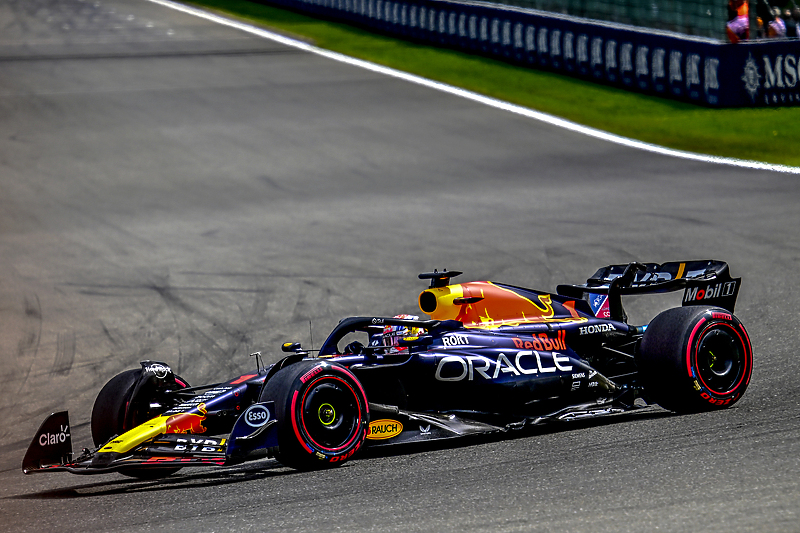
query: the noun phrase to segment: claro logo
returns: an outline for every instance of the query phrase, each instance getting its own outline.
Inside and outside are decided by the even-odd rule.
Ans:
[[[65,443],[70,436],[68,426],[61,426],[60,432],[56,433],[42,433],[38,440],[40,446],[55,445]]]
[[[399,421],[388,419],[375,420],[377,421],[370,422],[368,432],[366,438],[372,440],[382,440],[394,437],[400,434],[403,429],[403,425]]]

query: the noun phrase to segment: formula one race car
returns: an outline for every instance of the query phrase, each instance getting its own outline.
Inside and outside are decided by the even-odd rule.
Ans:
[[[229,465],[271,456],[285,464],[302,470],[340,464],[364,447],[422,441],[511,430],[533,424],[624,412],[652,403],[680,413],[725,408],[739,401],[749,383],[753,361],[751,345],[742,323],[732,314],[742,279],[730,277],[727,263],[709,260],[655,264],[634,263],[602,267],[583,285],[561,285],[554,294],[492,282],[449,283],[460,272],[446,271],[421,274],[431,285],[419,295],[419,307],[431,320],[402,315],[395,317],[353,317],[342,320],[314,355],[292,342],[282,346],[289,355],[265,368],[256,354],[256,371],[214,384],[192,388],[165,363],[145,361],[140,368],[118,374],[98,393],[90,424],[95,447],[73,458],[67,411],[48,416],[31,442],[21,467],[25,473],[63,471],[84,474],[115,472],[148,479],[167,475],[185,466]],[[629,325],[621,302],[624,295],[661,293],[683,289],[683,306],[663,311],[646,326]]]

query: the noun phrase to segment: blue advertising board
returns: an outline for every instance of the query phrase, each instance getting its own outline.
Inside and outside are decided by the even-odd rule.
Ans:
[[[777,106],[800,105],[798,62],[800,55],[800,40],[763,40],[729,44],[714,40],[578,18],[496,4],[430,0],[259,0],[317,16],[346,22],[395,36],[480,54],[536,68],[543,68],[627,89],[714,107]]]

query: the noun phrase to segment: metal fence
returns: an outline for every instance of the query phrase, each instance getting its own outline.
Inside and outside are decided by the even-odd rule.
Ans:
[[[725,25],[727,21],[727,0],[490,0],[495,3],[535,9],[545,11],[571,15],[584,18],[608,21],[719,39],[725,39]]]

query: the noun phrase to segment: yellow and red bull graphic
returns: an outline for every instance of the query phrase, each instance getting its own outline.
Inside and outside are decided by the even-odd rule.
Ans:
[[[206,433],[206,428],[201,424],[205,421],[207,413],[206,404],[200,403],[197,407],[199,413],[182,413],[169,416],[164,424],[166,428],[165,433],[190,433],[195,434]]]
[[[203,433],[207,430],[201,423],[206,420],[207,411],[205,403],[201,403],[197,407],[199,413],[181,413],[169,416],[161,415],[124,433],[98,451],[105,452],[124,453],[132,449],[136,446],[159,435],[169,433]]]
[[[570,316],[557,316],[552,301],[551,295],[530,293],[529,296],[517,291],[488,282],[479,281],[428,289],[422,292],[419,298],[420,309],[431,316],[433,320],[459,320],[466,327],[494,328],[502,326],[513,326],[526,323],[577,321],[587,320],[575,312],[574,307],[564,306]]]

